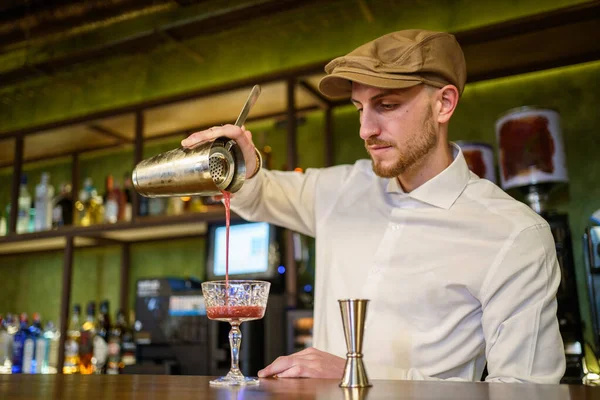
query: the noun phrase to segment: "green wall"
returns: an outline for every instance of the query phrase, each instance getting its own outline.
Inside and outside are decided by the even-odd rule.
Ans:
[[[315,2],[300,8],[266,17],[253,19],[236,27],[184,41],[186,46],[204,58],[203,63],[191,57],[169,42],[156,39],[157,47],[149,51],[109,57],[62,68],[49,76],[40,76],[18,85],[0,88],[0,132],[64,119],[97,111],[164,97],[264,74],[328,60],[345,53],[367,41],[394,30],[416,28],[421,28],[454,32],[491,24],[585,2],[580,0],[513,0],[509,1],[399,0],[356,1],[336,0]],[[211,15],[216,7],[223,10],[249,1],[210,2],[164,15],[162,21],[154,17],[107,27],[51,46],[26,48],[27,54],[10,53],[0,58],[0,70],[13,68],[28,60],[42,61],[51,56],[56,57],[87,45],[112,40],[117,33],[125,35],[158,27],[169,19],[175,20]]]

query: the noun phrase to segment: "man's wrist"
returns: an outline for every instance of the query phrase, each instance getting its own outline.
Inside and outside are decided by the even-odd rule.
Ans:
[[[247,178],[245,179],[250,179],[252,178],[258,173],[262,166],[262,156],[259,150],[255,147],[255,149],[254,147],[256,159],[255,160],[255,167],[251,175]]]

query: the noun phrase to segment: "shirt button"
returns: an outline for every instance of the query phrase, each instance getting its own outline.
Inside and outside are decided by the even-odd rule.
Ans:
[[[392,230],[397,231],[400,229],[400,225],[398,224],[392,224],[391,227]]]

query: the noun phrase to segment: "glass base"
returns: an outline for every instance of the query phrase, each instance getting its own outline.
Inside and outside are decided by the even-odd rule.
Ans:
[[[235,373],[234,374],[231,370],[226,376],[215,379],[210,381],[210,385],[219,386],[238,386],[259,385],[259,378],[245,377],[239,372]]]

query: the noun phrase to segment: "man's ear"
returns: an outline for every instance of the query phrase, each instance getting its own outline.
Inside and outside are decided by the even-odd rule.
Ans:
[[[447,85],[442,88],[438,90],[436,102],[437,114],[437,122],[441,124],[448,123],[458,103],[459,98],[459,94],[458,90],[455,86],[451,85]]]

